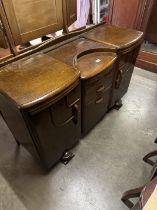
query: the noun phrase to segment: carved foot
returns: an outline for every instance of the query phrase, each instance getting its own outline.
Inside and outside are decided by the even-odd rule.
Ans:
[[[117,110],[118,110],[123,106],[121,98],[120,100],[116,102],[113,108]]]
[[[153,151],[153,152],[147,154],[143,159],[145,162],[153,166],[155,165],[153,164],[157,163],[153,161],[149,158],[156,156],[157,156],[157,151]]]
[[[141,193],[143,189],[143,187],[138,188],[134,189],[133,189],[125,192],[122,197],[121,199],[128,208],[131,209],[136,205],[129,200],[129,199],[133,198],[140,197]]]
[[[72,152],[69,151],[65,153],[61,159],[61,162],[65,165],[67,165],[71,159],[75,156]]]

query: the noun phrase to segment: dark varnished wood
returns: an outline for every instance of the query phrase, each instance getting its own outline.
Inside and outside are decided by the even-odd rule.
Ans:
[[[138,48],[142,39],[142,33],[131,30],[102,25],[93,29],[84,30],[72,33],[52,41],[46,42],[27,52],[25,52],[1,64],[0,75],[1,102],[0,107],[3,116],[10,129],[18,142],[22,144],[29,150],[26,144],[23,143],[23,138],[22,134],[23,128],[30,136],[30,148],[34,148],[44,165],[48,168],[55,164],[65,152],[76,144],[81,134],[81,126],[82,128],[82,133],[86,134],[105,114],[111,106],[111,100],[113,105],[126,93],[131,77]],[[17,122],[20,116],[22,128],[18,132],[13,121]],[[88,31],[98,37],[98,39],[87,37]],[[115,91],[115,86],[118,94],[114,95]],[[119,71],[122,70],[122,75],[119,75]],[[78,76],[81,75],[81,84]],[[104,37],[104,33],[109,34]],[[103,40],[99,39],[103,36]],[[103,41],[107,38],[107,42]],[[123,41],[120,40],[123,36]]]
[[[110,99],[111,91],[113,80],[115,64],[117,57],[115,53],[117,49],[109,45],[103,45],[96,42],[93,42],[84,38],[81,38],[76,40],[58,48],[53,51],[48,53],[48,54],[61,61],[65,63],[74,67],[80,71],[81,83],[82,107],[82,132],[84,136],[87,132],[91,130],[96,124],[105,114],[107,112]]]
[[[116,48],[110,45],[103,45],[99,43],[91,41],[82,37],[79,38],[71,42],[57,48],[52,51],[48,52],[49,56],[51,56],[67,64],[73,66],[73,62],[75,57],[84,52],[93,49],[95,49],[96,52],[98,48],[102,49],[102,53],[104,48],[104,52],[107,51],[116,52]]]
[[[108,44],[114,47],[118,50],[118,56],[117,65],[115,73],[114,80],[112,88],[112,95],[110,103],[110,108],[114,106],[124,95],[127,92],[131,78],[136,60],[140,47],[141,44],[143,40],[143,33],[139,31],[136,31],[131,29],[127,29],[109,25],[105,26],[102,25],[84,34],[84,38],[85,37],[90,40],[100,42],[98,43],[104,44]]]
[[[21,108],[26,108],[31,107],[46,100],[50,98],[56,97],[58,93],[62,92],[63,90],[67,88],[75,82],[79,77],[79,71],[75,70],[67,65],[60,62],[45,54],[41,54],[36,56],[24,59],[16,62],[5,67],[1,69],[0,74],[0,89],[8,94],[8,96],[12,98],[17,104]]]
[[[107,26],[102,26],[104,25],[100,26],[91,31],[88,32],[83,36],[91,40],[99,42],[104,44],[108,44],[121,50],[130,47],[135,44],[140,44],[143,38],[143,33],[139,31],[136,31],[131,29],[127,29],[119,27],[109,25]]]

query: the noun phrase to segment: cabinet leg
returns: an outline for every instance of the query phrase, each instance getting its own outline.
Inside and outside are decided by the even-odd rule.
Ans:
[[[157,139],[156,137],[155,142],[157,145]]]
[[[72,152],[68,151],[66,152],[65,153],[61,159],[61,162],[65,165],[67,165],[71,159],[75,156]]]
[[[122,99],[121,99],[119,100],[115,103],[115,104],[113,108],[117,110],[118,110],[123,106],[122,101]]]
[[[154,166],[155,162],[150,159],[152,157],[157,156],[157,151],[152,151],[154,152],[149,153],[145,156],[144,156],[143,160],[147,163],[153,166]]]
[[[131,209],[136,205],[129,200],[129,199],[133,198],[140,197],[141,193],[143,189],[143,187],[138,188],[134,189],[133,189],[125,192],[122,197],[121,199],[128,208]]]

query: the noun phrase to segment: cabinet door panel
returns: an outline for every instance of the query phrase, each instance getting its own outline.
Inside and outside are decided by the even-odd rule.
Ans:
[[[139,0],[133,0],[130,2],[127,0],[109,0],[111,1],[110,4],[111,8],[109,9],[112,11],[111,18],[111,23],[118,26],[130,28],[136,28],[137,22],[142,9],[144,5],[145,5],[143,1]]]
[[[9,23],[13,36],[16,45],[22,43],[23,43],[50,33],[54,31],[60,30],[63,26],[62,13],[62,0],[11,0],[13,1],[7,0],[3,0],[3,3]]]
[[[66,4],[67,16],[67,25],[69,26],[74,23],[77,19],[77,0],[66,0]]]

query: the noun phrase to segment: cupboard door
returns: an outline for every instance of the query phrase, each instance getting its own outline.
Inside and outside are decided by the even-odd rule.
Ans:
[[[3,3],[4,7],[8,20],[12,33],[14,41],[16,45],[20,44],[45,35],[63,28],[62,7],[62,0],[3,0]]]
[[[74,23],[77,19],[77,0],[66,0],[66,5],[67,19],[67,25],[69,26]]]

